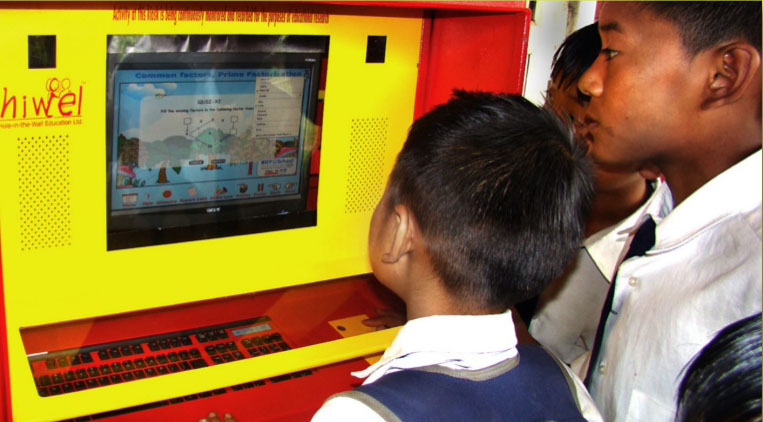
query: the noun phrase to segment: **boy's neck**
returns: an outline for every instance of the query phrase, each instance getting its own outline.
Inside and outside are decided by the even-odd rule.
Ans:
[[[439,315],[482,315],[498,313],[502,312],[503,310],[490,309],[474,305],[467,304],[461,299],[454,298],[445,288],[439,278],[434,277],[417,283],[415,289],[407,293],[405,298],[402,299],[406,302],[407,318],[409,320],[430,316]]]
[[[585,226],[585,236],[586,238],[596,233],[621,221],[630,215],[648,199],[647,181],[637,175],[634,180],[621,188],[614,190],[602,192],[602,191],[597,192],[591,204],[591,210]]]

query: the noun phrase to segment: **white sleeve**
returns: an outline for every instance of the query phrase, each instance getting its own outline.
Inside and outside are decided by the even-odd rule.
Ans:
[[[333,397],[326,401],[313,417],[310,422],[386,422],[383,418],[369,407],[357,400],[347,397],[340,396],[338,397]]]

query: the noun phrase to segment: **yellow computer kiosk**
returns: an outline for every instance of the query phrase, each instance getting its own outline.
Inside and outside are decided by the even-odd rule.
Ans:
[[[0,70],[0,351],[2,414],[6,420],[27,422],[69,420],[193,420],[212,410],[233,412],[245,420],[306,421],[327,396],[358,383],[348,373],[366,366],[365,357],[380,352],[396,331],[367,332],[360,322],[381,307],[396,306],[395,299],[372,279],[366,257],[367,225],[397,153],[415,116],[446,100],[452,88],[521,92],[530,15],[523,2],[412,2],[0,2],[2,64]]]

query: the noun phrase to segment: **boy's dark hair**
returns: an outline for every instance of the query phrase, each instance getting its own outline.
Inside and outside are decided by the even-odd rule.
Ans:
[[[598,23],[593,23],[579,29],[568,36],[554,54],[552,61],[552,65],[551,80],[556,81],[559,77],[559,84],[562,89],[567,89],[571,84],[576,83],[589,67],[593,64],[600,52],[601,48],[601,39],[598,30]]]
[[[705,49],[736,38],[741,38],[761,51],[761,2],[757,1],[650,1],[637,3],[649,10],[658,17],[668,20],[677,26],[681,34],[684,46],[692,57]]]
[[[520,96],[456,91],[451,101],[437,107],[414,122],[389,180],[390,206],[405,204],[411,209],[419,225],[434,268],[450,293],[461,302],[487,309],[501,309],[539,293],[562,269],[578,248],[582,239],[584,218],[589,206],[592,189],[589,162],[583,149],[574,141],[571,129],[563,125],[551,112],[539,108]]]
[[[761,355],[763,351],[761,344],[761,312],[733,323],[721,330],[693,359],[679,387],[677,422],[749,422],[761,420],[761,403],[762,399],[761,376]]]

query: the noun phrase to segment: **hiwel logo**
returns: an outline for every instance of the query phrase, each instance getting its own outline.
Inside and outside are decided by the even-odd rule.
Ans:
[[[20,95],[11,91],[8,87],[3,87],[2,98],[0,105],[0,120],[30,120],[60,118],[81,117],[83,89],[82,83],[74,89],[69,78],[58,79],[54,77],[45,82],[44,91],[38,95]]]

